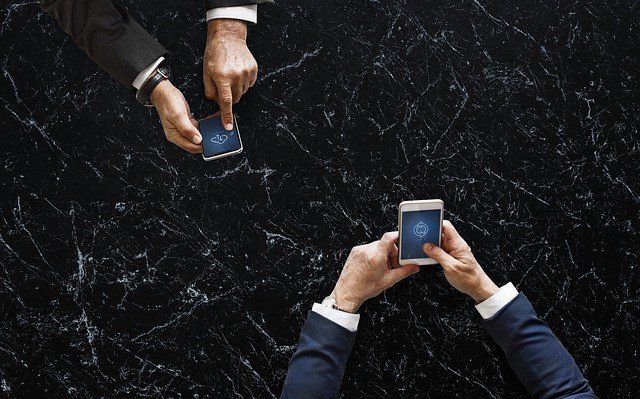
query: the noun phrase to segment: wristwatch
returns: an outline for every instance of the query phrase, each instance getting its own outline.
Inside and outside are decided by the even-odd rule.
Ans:
[[[154,105],[150,102],[150,98],[151,94],[158,84],[163,81],[168,79],[170,75],[169,70],[163,67],[155,69],[152,73],[142,85],[136,94],[137,101],[144,105],[148,107],[153,107]]]
[[[335,299],[331,296],[328,296],[324,298],[324,299],[321,303],[321,305],[337,310],[348,313],[352,313],[346,311],[339,308]]]

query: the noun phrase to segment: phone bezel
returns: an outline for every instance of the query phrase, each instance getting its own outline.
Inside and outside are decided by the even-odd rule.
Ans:
[[[439,199],[433,199],[429,200],[422,200],[404,201],[399,204],[398,209],[398,221],[399,243],[399,247],[398,260],[400,265],[412,264],[425,265],[431,265],[439,263],[431,258],[405,259],[401,259],[402,249],[402,213],[409,211],[432,210],[436,209],[440,211],[440,218],[438,240],[438,246],[441,245],[443,217],[444,211],[444,202]]]
[[[210,161],[241,153],[243,150],[243,145],[239,127],[235,114],[233,117],[234,128],[237,132],[238,138],[240,145],[239,149],[223,153],[209,157],[205,157],[204,152],[204,144],[203,149],[202,158],[206,161]],[[216,117],[217,116],[212,116],[208,118]],[[208,119],[207,117],[203,119]]]

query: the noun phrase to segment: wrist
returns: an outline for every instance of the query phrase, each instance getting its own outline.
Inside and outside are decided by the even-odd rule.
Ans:
[[[210,20],[207,24],[207,33],[208,39],[222,35],[235,37],[246,41],[247,35],[247,23],[241,20],[220,18],[222,19],[216,19]]]
[[[350,313],[355,314],[358,310],[364,301],[361,301],[355,298],[350,297],[344,294],[336,287],[330,296],[333,297],[339,310]]]
[[[494,295],[499,289],[495,283],[484,273],[476,287],[468,294],[475,300],[476,304],[480,303],[484,301]]]
[[[173,86],[168,79],[159,83],[153,90],[149,98],[151,102],[156,107],[161,100],[166,97]]]

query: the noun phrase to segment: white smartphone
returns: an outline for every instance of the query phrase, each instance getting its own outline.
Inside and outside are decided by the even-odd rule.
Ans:
[[[422,248],[423,244],[429,242],[440,246],[444,206],[443,200],[438,199],[426,200],[404,201],[399,204],[398,213],[399,249],[399,265],[411,264],[426,265],[437,264],[437,261],[428,257],[424,252]]]
[[[205,161],[209,161],[241,153],[243,151],[243,147],[237,122],[234,115],[233,129],[230,132],[223,128],[221,117],[217,114],[203,119],[198,121],[199,126],[199,130],[202,136],[203,158]]]

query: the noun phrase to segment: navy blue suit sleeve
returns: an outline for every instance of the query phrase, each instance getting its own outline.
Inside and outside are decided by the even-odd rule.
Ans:
[[[323,399],[336,398],[340,387],[346,363],[352,349],[356,334],[312,311],[309,314],[301,333],[297,349],[289,365],[288,372],[280,399]]]
[[[503,350],[513,370],[529,392],[534,398],[547,399],[555,398],[592,399],[596,397],[588,383],[578,368],[574,360],[548,327],[536,314],[532,306],[526,297],[521,293],[491,318],[484,321],[485,327],[494,340]]]

